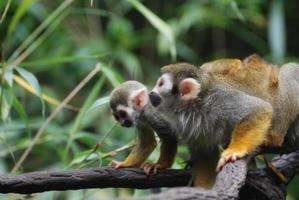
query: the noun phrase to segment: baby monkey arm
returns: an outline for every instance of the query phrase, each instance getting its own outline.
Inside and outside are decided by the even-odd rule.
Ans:
[[[138,134],[137,136],[137,140],[136,144],[133,149],[129,155],[124,161],[120,162],[116,161],[112,161],[112,166],[116,168],[127,167],[140,167],[149,156],[152,152],[156,146],[155,134],[154,133],[152,129],[146,125],[140,123],[137,127]]]
[[[147,122],[156,132],[161,142],[160,150],[160,154],[159,158],[157,162],[153,164],[147,163],[144,165],[144,169],[146,174],[156,173],[158,169],[162,169],[169,168],[171,167],[174,161],[177,151],[178,142],[176,137],[174,127],[167,118],[150,105],[148,105],[144,111],[142,116]]]

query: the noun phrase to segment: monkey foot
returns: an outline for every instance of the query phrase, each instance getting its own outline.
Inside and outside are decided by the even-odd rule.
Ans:
[[[145,163],[143,167],[144,171],[146,175],[150,175],[153,174],[153,175],[157,173],[158,169],[163,169],[168,168],[162,165],[157,163],[153,164],[149,163]]]
[[[224,151],[221,156],[220,160],[218,162],[216,169],[217,172],[219,172],[224,166],[226,164],[229,162],[235,162],[235,161],[240,159],[246,155],[243,153],[236,152],[234,153],[232,152],[230,153],[226,151]]]

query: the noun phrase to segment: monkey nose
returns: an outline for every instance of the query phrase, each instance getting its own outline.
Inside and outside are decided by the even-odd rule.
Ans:
[[[127,127],[131,127],[133,124],[131,120],[124,120],[122,124],[122,126]]]
[[[157,106],[161,103],[162,99],[158,93],[151,91],[149,94],[150,102],[151,100],[152,105],[156,107]]]

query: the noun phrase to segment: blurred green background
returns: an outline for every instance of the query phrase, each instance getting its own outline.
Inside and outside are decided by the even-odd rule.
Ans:
[[[295,0],[247,0],[209,0],[165,1],[153,0],[149,1],[127,0],[75,0],[56,1],[46,0],[0,0],[0,7],[0,110],[0,174],[9,174],[38,132],[39,136],[31,151],[16,173],[43,170],[56,170],[74,168],[83,168],[108,165],[111,159],[123,160],[130,151],[131,143],[135,135],[135,130],[122,128],[117,125],[111,116],[107,103],[109,94],[116,85],[128,79],[136,79],[152,87],[159,75],[159,68],[166,64],[184,61],[199,65],[210,60],[223,57],[232,57],[243,58],[253,53],[258,53],[271,63],[280,64],[290,61],[297,61],[299,57],[299,17],[298,12],[299,2]],[[133,196],[144,195],[157,191],[150,190],[106,189],[100,190],[87,190],[60,192],[48,192],[31,196],[9,195],[0,195],[0,199],[110,199],[121,196]],[[61,109],[56,108],[91,70],[97,72],[75,95],[67,105]],[[188,156],[186,148],[180,147],[174,168],[182,168]],[[289,187],[288,199],[299,199],[299,181],[294,180]],[[155,161],[159,155],[156,150],[150,157],[150,161]],[[100,72],[95,71],[97,65],[101,67]]]

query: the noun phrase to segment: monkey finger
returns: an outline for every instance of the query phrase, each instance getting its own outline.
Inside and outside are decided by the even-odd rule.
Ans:
[[[151,168],[151,164],[145,164],[143,167],[144,171],[146,175],[150,175]]]
[[[118,161],[116,161],[112,160],[110,165],[112,166],[110,167],[117,168],[118,168],[120,164]]]
[[[234,153],[231,157],[231,161],[233,162],[237,160],[238,158],[239,157],[235,154]]]
[[[149,166],[146,171],[146,173],[147,175],[151,175],[152,167],[153,166]]]
[[[216,169],[216,172],[219,172],[221,170],[225,163],[225,159],[223,158],[221,158],[218,162]]]
[[[159,169],[159,165],[155,165],[153,170],[153,174],[157,174],[157,170]]]
[[[114,161],[112,161],[111,164],[112,167],[117,169],[120,168],[129,167],[125,165],[124,162]]]

